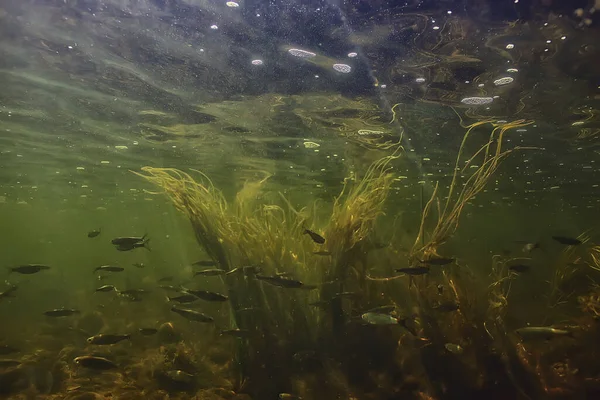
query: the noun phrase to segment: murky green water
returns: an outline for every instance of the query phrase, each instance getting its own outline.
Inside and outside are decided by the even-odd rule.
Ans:
[[[592,2],[397,1],[226,1],[4,0],[0,6],[0,265],[0,397],[10,399],[320,399],[591,398],[598,395],[598,334],[600,250],[597,228],[600,148],[600,54],[597,41],[600,12]],[[113,344],[97,345],[94,335],[130,335]],[[130,248],[119,248],[111,240],[132,236]],[[94,271],[107,264],[123,271]],[[193,274],[205,269],[216,269],[207,276]]]

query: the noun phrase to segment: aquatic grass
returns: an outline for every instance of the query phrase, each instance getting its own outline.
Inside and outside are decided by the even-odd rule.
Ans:
[[[439,246],[446,242],[457,230],[461,214],[464,208],[477,194],[481,192],[504,160],[515,151],[536,148],[517,146],[506,150],[502,148],[504,135],[508,130],[522,127],[532,124],[534,121],[517,120],[512,122],[499,124],[494,123],[490,120],[484,120],[468,125],[460,146],[456,160],[452,179],[445,203],[442,209],[438,194],[439,188],[437,182],[429,200],[426,204],[422,213],[421,224],[411,252],[411,258],[435,256]],[[494,127],[487,142],[465,161],[463,155],[465,146],[473,129],[490,123]],[[458,191],[457,187],[461,181],[461,177],[477,158],[481,158],[481,164],[463,183],[462,189]],[[435,205],[437,212],[437,220],[434,229],[426,239],[426,223],[432,212]],[[464,161],[464,167],[459,167]]]

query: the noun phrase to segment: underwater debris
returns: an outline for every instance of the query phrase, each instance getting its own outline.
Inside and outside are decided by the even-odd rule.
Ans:
[[[453,354],[458,355],[460,355],[464,353],[464,349],[460,345],[452,343],[447,343],[443,346],[447,349],[446,350]]]
[[[13,293],[19,288],[15,285],[10,285],[7,289],[1,292],[0,293],[0,300],[7,297],[14,297]]]
[[[441,266],[447,265],[452,263],[456,260],[453,258],[432,257],[424,260],[419,260],[420,263],[428,265]]]

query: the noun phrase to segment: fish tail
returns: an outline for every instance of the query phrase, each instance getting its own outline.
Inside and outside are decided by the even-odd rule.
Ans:
[[[149,245],[149,240],[151,239],[147,239],[143,242],[143,246],[146,250],[151,251],[151,249]]]

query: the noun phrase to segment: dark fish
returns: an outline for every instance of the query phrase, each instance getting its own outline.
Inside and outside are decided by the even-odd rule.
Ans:
[[[313,252],[313,254],[321,256],[330,256],[332,253],[329,251],[315,251],[317,252]]]
[[[360,293],[354,292],[339,292],[341,293],[337,293],[332,297],[335,298],[355,298],[360,296]]]
[[[90,238],[94,238],[100,235],[101,233],[101,229],[97,229],[99,230],[93,230],[88,232],[87,237]]]
[[[302,400],[302,398],[298,396],[288,393],[280,393],[277,397],[281,400]]]
[[[213,318],[195,310],[179,308],[174,305],[170,310],[174,312],[191,321],[201,322],[206,323],[214,322]]]
[[[262,281],[264,281],[272,285],[278,286],[284,288],[300,288],[305,285],[300,281],[292,279],[276,276],[272,276],[256,275],[256,278]]]
[[[192,265],[199,266],[208,267],[217,265],[216,264],[216,262],[212,260],[201,260],[193,263],[192,264]]]
[[[228,300],[228,297],[224,295],[214,292],[207,291],[201,290],[195,290],[187,289],[183,288],[183,292],[191,294],[201,299],[206,301],[219,302],[223,302]]]
[[[325,242],[325,238],[324,238],[318,234],[308,229],[305,229],[303,233],[306,234],[308,234],[315,243],[320,244],[324,244]]]
[[[575,238],[559,236],[552,236],[552,239],[564,245],[572,246],[581,245],[582,243],[583,242]]]
[[[130,339],[130,334],[98,334],[87,339],[88,343],[96,345],[112,345],[124,340]]]
[[[116,287],[112,285],[104,285],[94,290],[97,292],[104,292],[117,291]]]
[[[216,268],[214,269],[207,269],[199,271],[194,272],[194,276],[215,276],[224,275],[226,271]]]
[[[512,265],[508,267],[509,270],[517,273],[521,273],[529,271],[532,268],[528,265],[520,264],[515,264],[517,265]]]
[[[154,328],[140,328],[139,331],[139,333],[145,336],[150,336],[156,334],[158,331],[158,329]]]
[[[4,345],[0,345],[0,355],[6,355],[15,353],[20,351],[20,350],[12,346],[3,344]]]
[[[181,304],[191,303],[197,301],[198,297],[192,294],[187,293],[176,297],[167,297],[169,302],[177,302]]]
[[[230,336],[238,338],[246,338],[250,335],[248,330],[236,329],[231,329],[229,330],[223,330],[220,332],[220,336]]]
[[[429,265],[441,266],[449,264],[455,261],[455,259],[453,258],[431,258],[424,260],[420,260],[420,262],[424,264]]]
[[[93,272],[94,273],[98,272],[96,271],[107,272],[120,272],[124,271],[124,268],[123,267],[107,265],[103,265],[105,266],[100,266],[94,269]]]
[[[421,266],[417,267],[403,268],[395,269],[396,272],[403,273],[409,275],[422,275],[426,274],[430,271],[430,267],[424,266]]]
[[[0,368],[4,368],[17,367],[17,366],[21,365],[21,361],[13,359],[0,359]]]
[[[17,286],[13,285],[12,284],[9,288],[2,292],[0,292],[0,299],[7,297],[14,297],[12,293],[16,291],[17,290]]]
[[[23,265],[16,267],[9,267],[11,273],[12,272],[16,272],[22,274],[34,274],[39,272],[43,270],[47,270],[50,269],[50,266],[39,264],[26,264],[28,265]]]
[[[459,304],[454,302],[448,301],[449,302],[445,302],[438,304],[439,305],[433,307],[434,310],[442,312],[449,312],[456,311],[460,308]]]
[[[75,309],[71,309],[59,308],[61,309],[56,309],[43,312],[45,313],[43,314],[49,317],[62,317],[71,316],[75,314],[80,314],[80,311]]]
[[[141,237],[118,237],[112,240],[111,241],[112,244],[116,246],[129,246],[137,243],[144,242],[147,236],[148,235],[145,235]]]
[[[169,282],[173,281],[174,277],[172,276],[165,276],[167,277],[163,277],[157,280],[159,281],[156,281],[160,283],[165,282]]]
[[[159,288],[160,288],[167,291],[177,292],[181,292],[181,289],[182,288],[171,285],[160,285]]]
[[[117,368],[117,365],[113,362],[107,359],[102,357],[90,356],[82,356],[74,358],[74,362],[79,365],[86,368],[98,370],[108,370]]]
[[[133,263],[133,267],[134,266],[138,268],[145,268],[145,264],[143,263]]]
[[[151,250],[148,244],[149,243],[149,239],[147,239],[142,242],[134,243],[133,244],[121,245],[116,246],[117,251],[129,251],[133,250],[137,248],[144,248],[149,251]]]

